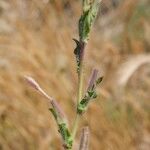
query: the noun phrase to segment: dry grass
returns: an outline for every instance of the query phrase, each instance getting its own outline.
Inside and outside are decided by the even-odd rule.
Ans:
[[[48,111],[48,106],[46,101],[39,95],[29,88],[23,79],[23,75],[29,75],[34,77],[49,94],[55,97],[68,115],[70,122],[74,116],[73,111],[75,103],[76,87],[77,77],[76,79],[75,61],[73,50],[74,44],[71,39],[77,36],[76,28],[77,20],[80,14],[80,2],[69,0],[59,2],[54,0],[52,4],[45,0],[32,0],[28,1],[22,0],[1,0],[0,3],[0,150],[44,150],[48,149],[53,150],[61,149],[60,140],[57,134],[57,130],[54,126],[54,121]],[[150,64],[139,65],[136,69],[131,71],[132,67],[137,64],[134,61],[135,56],[149,56],[150,48],[148,33],[150,29],[148,0],[129,0],[125,1],[121,0],[119,6],[114,9],[112,8],[105,14],[98,19],[91,37],[91,41],[87,51],[86,61],[87,69],[85,74],[87,83],[90,71],[93,66],[97,66],[103,73],[105,77],[102,86],[98,91],[100,96],[91,106],[83,119],[83,124],[89,124],[91,132],[90,150],[148,150],[150,146],[150,107],[149,103],[150,95]],[[128,76],[123,90],[121,93],[117,83],[125,76]],[[121,69],[123,73],[116,77],[116,73],[120,71],[120,66],[124,66]],[[128,77],[129,70],[132,73]],[[122,99],[121,103],[117,102]],[[107,4],[107,0],[103,7]]]

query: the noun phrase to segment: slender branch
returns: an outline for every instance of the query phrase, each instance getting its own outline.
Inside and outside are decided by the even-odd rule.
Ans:
[[[82,5],[83,7],[82,14],[79,20],[79,37],[80,41],[75,40],[77,46],[74,52],[76,56],[77,61],[78,75],[78,90],[77,103],[77,107],[82,99],[83,93],[83,72],[84,68],[83,63],[84,65],[84,59],[85,47],[89,39],[89,35],[92,25],[93,24],[98,12],[98,4],[99,4],[101,0],[95,0],[91,2],[91,1],[86,0],[82,0]],[[77,130],[79,122],[79,121],[81,114],[78,113],[78,109],[77,111],[76,117],[75,119],[73,128],[72,132],[72,136],[73,142],[76,135]]]
[[[35,89],[43,96],[47,99],[48,99],[52,106],[50,109],[49,107],[49,109],[54,117],[56,122],[58,126],[58,129],[63,141],[63,146],[65,150],[71,150],[73,140],[72,142],[72,140],[71,135],[68,128],[66,120],[65,115],[61,108],[57,102],[58,101],[56,101],[46,93],[34,79],[28,76],[25,76],[26,81],[28,82],[31,87]]]
[[[83,77],[84,63],[85,48],[86,44],[83,42],[79,42],[81,43],[80,56],[80,68],[78,76],[78,99],[77,97],[78,103],[79,103],[82,97],[83,89]]]
[[[78,93],[77,100],[77,104],[79,104],[82,98],[83,92],[83,73],[84,67],[83,63],[84,65],[84,60],[85,48],[86,44],[84,42],[80,41],[81,45],[80,50],[80,58],[79,56],[80,60],[80,67],[78,75]],[[80,116],[77,112],[76,117],[74,123],[73,129],[72,132],[72,136],[73,140],[74,140],[77,130],[79,122]]]

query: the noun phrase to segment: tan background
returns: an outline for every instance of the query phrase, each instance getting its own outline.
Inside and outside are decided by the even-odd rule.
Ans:
[[[78,38],[77,22],[81,12],[81,1],[77,0],[0,0],[0,150],[59,150],[62,148],[60,144],[60,138],[57,133],[57,128],[53,118],[49,112],[47,101],[26,84],[23,77],[27,75],[34,77],[47,92],[51,96],[55,97],[65,111],[69,122],[73,123],[75,107],[77,83],[77,79],[73,51],[75,45],[72,38]],[[104,76],[103,84],[97,89],[99,96],[96,100],[92,102],[88,111],[83,117],[82,122],[79,126],[89,125],[90,129],[90,150],[149,150],[150,146],[150,50],[150,5],[149,0],[103,0],[100,12],[91,35],[86,55],[86,61],[84,74],[85,76],[85,88],[91,71],[93,67],[97,67]],[[81,127],[78,133],[78,138],[80,135]],[[75,144],[78,145],[78,139]]]

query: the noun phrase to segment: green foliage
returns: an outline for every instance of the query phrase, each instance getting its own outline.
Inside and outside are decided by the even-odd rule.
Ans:
[[[80,114],[84,113],[87,109],[88,105],[90,101],[91,100],[96,98],[97,96],[96,92],[94,91],[88,91],[85,95],[84,97],[78,105],[77,109],[77,113]]]
[[[103,79],[103,77],[98,78],[96,81],[95,81],[90,89],[88,89],[85,95],[78,105],[77,109],[77,113],[80,114],[84,113],[87,109],[88,107],[89,102],[97,97],[97,94],[96,89],[97,85],[101,83]]]
[[[79,20],[79,34],[80,40],[86,43],[87,43],[87,42],[89,38],[89,34],[93,23],[96,17],[98,12],[98,8],[99,0],[92,0],[94,1],[87,0],[83,0],[83,13]]]
[[[72,146],[73,140],[70,133],[68,128],[67,125],[64,120],[60,118],[57,112],[54,108],[50,108],[49,110],[50,110],[54,117],[57,123],[59,129],[59,133],[60,133],[64,142],[64,146],[66,149],[70,149]]]
[[[65,142],[64,147],[67,149],[71,149],[72,147],[73,140],[71,135],[67,127],[66,123],[62,123],[58,125],[60,134],[61,134],[64,141]]]

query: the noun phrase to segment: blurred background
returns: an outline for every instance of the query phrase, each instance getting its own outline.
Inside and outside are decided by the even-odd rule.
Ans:
[[[62,149],[61,142],[54,119],[48,110],[48,105],[46,100],[31,88],[28,85],[24,80],[24,75],[29,75],[36,79],[49,95],[55,97],[62,107],[67,115],[69,122],[73,123],[73,119],[75,115],[77,81],[76,66],[75,58],[73,52],[75,44],[71,38],[78,38],[78,30],[77,26],[81,11],[81,0],[0,0],[0,150],[58,150]],[[82,118],[75,145],[78,145],[81,127],[89,124],[90,132],[90,150],[150,150],[150,0],[103,0],[99,14],[91,34],[89,43],[86,52],[86,59],[84,75],[85,77],[85,89],[93,66],[99,69],[101,74],[105,76],[101,85],[97,90],[99,95],[97,99],[92,102],[87,112]]]

